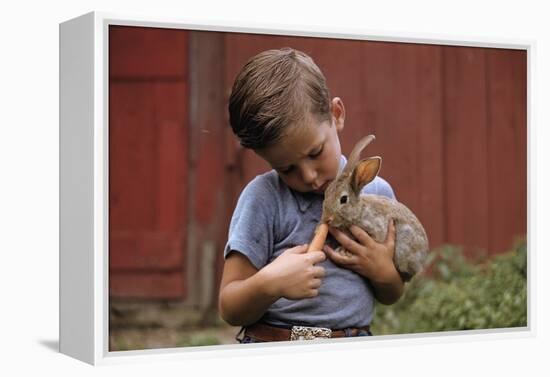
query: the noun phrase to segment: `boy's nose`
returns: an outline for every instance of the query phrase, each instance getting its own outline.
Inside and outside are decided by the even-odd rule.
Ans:
[[[317,173],[316,170],[311,167],[304,167],[302,170],[302,179],[306,185],[313,185],[317,177]]]

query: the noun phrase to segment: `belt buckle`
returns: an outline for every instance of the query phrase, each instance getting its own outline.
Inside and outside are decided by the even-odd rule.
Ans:
[[[310,340],[331,338],[332,330],[327,328],[315,327],[297,326],[293,326],[291,329],[290,341],[301,340]]]

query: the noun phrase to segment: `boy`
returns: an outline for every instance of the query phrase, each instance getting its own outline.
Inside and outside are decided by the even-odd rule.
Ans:
[[[354,239],[335,229],[330,229],[331,235],[349,251],[349,255],[340,255],[327,245],[321,250],[305,253],[320,217],[324,190],[347,162],[341,153],[338,135],[344,128],[345,110],[342,100],[337,97],[330,99],[324,76],[310,57],[299,51],[286,48],[266,51],[255,56],[242,69],[235,81],[229,101],[230,125],[244,148],[250,148],[272,166],[272,170],[253,179],[242,192],[231,220],[219,297],[219,308],[222,318],[230,324],[243,327],[244,335],[240,342],[273,341],[310,338],[370,335],[369,326],[374,313],[374,298],[385,304],[395,303],[403,293],[403,282],[393,263],[395,230],[393,224],[389,224],[388,238],[384,243],[376,243],[360,228],[352,227],[350,231]],[[386,181],[378,177],[362,191],[394,198],[392,189]]]

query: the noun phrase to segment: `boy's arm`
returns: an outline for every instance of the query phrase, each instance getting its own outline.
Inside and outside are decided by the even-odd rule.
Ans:
[[[390,305],[398,301],[402,295],[404,291],[404,283],[400,275],[397,271],[393,265],[393,272],[388,274],[385,281],[375,281],[371,280],[371,283],[374,289],[374,294],[376,299],[381,303],[386,305]]]
[[[301,245],[286,250],[272,262],[259,270],[243,255],[237,252],[231,252],[226,259],[222,276],[219,298],[219,310],[223,319],[230,324],[245,326],[257,322],[272,304],[281,297],[289,299],[300,299],[318,296],[318,291],[325,273],[324,268],[315,264],[326,260],[326,255],[321,251],[315,251],[307,252],[307,245]]]
[[[225,263],[221,283],[219,298],[219,311],[223,319],[231,325],[249,325],[259,320],[266,310],[279,298],[269,291],[269,285],[258,271],[246,257],[239,253],[234,252],[227,256]]]

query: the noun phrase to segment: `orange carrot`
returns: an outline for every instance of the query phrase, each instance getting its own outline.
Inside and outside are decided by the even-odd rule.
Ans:
[[[328,234],[328,228],[329,230],[328,224],[324,223],[320,223],[317,228],[314,236],[308,248],[307,252],[322,250],[322,248],[324,244]]]

